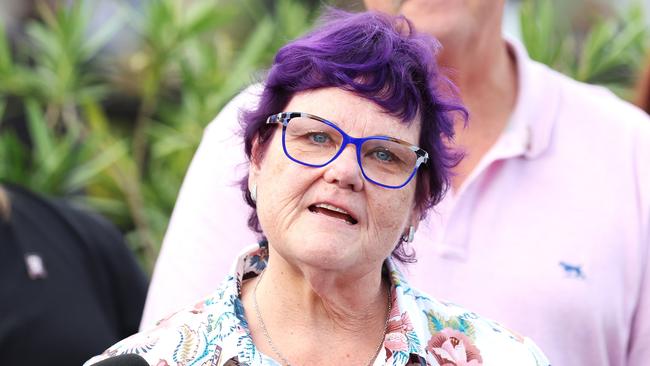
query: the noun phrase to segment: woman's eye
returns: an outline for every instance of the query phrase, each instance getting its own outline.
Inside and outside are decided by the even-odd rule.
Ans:
[[[377,150],[373,152],[374,157],[378,160],[384,162],[390,162],[394,160],[394,155],[390,152],[386,150]]]
[[[315,143],[322,144],[323,144],[329,141],[330,139],[328,135],[324,133],[311,133],[309,136],[310,140]]]

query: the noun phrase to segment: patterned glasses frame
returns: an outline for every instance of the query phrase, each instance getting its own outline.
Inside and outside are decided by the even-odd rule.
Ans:
[[[324,167],[336,159],[341,154],[348,144],[353,144],[356,148],[357,162],[361,170],[363,176],[367,181],[385,188],[394,189],[400,189],[407,185],[415,175],[420,165],[425,164],[428,160],[428,153],[419,147],[411,144],[405,141],[388,136],[370,136],[361,138],[357,138],[350,136],[334,123],[320,117],[311,114],[300,112],[284,112],[272,115],[267,118],[266,124],[281,124],[283,128],[282,144],[285,155],[291,160],[302,165],[317,168]],[[286,133],[287,127],[291,119],[299,117],[307,118],[321,122],[334,129],[343,137],[340,147],[334,156],[323,164],[312,164],[304,162],[295,158],[288,152],[286,144]],[[396,185],[388,185],[377,181],[367,176],[362,163],[361,148],[363,143],[372,140],[377,140],[390,141],[404,146],[410,150],[417,156],[412,170],[410,174],[402,184]]]

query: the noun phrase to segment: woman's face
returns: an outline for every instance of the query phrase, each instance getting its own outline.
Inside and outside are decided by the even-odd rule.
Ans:
[[[282,127],[278,126],[260,160],[251,164],[250,184],[257,184],[257,213],[264,233],[268,239],[272,249],[293,265],[305,265],[329,271],[369,271],[380,267],[384,259],[389,256],[402,235],[410,225],[416,225],[414,206],[415,178],[401,189],[387,189],[365,180],[357,163],[355,145],[348,145],[338,158],[324,167],[318,168],[303,166],[287,158],[282,148]],[[284,110],[288,112],[304,112],[324,118],[335,123],[350,136],[359,137],[382,135],[394,137],[416,145],[419,139],[420,123],[413,123],[409,126],[381,110],[377,105],[363,98],[337,88],[326,88],[296,94]]]

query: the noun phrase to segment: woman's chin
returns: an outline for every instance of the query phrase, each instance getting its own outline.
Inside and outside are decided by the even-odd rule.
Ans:
[[[347,264],[351,264],[357,262],[361,252],[360,248],[354,247],[349,243],[331,240],[323,241],[319,242],[313,241],[305,244],[310,246],[302,256],[306,260],[312,259],[311,260],[316,263],[322,263],[328,267],[335,267]]]
[[[318,233],[313,233],[301,239],[301,243],[299,247],[294,247],[295,251],[291,255],[297,263],[293,263],[300,266],[310,266],[313,270],[334,271],[345,271],[350,268],[357,266],[363,262],[362,255],[363,251],[358,242],[352,242],[339,237],[335,234],[323,235],[318,235]]]

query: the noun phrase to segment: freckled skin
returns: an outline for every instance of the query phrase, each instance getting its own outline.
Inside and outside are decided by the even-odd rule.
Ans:
[[[402,235],[417,216],[414,210],[415,179],[402,189],[387,189],[368,182],[363,177],[357,163],[355,147],[350,144],[335,161],[322,168],[313,168],[300,165],[288,159],[283,153],[281,127],[278,127],[261,161],[251,167],[251,179],[257,183],[257,210],[262,228],[270,243],[270,247],[288,263],[301,267],[306,266],[319,271],[330,271],[351,275],[362,275],[380,270],[382,261],[388,257]],[[351,136],[362,137],[373,135],[389,135],[417,145],[421,124],[413,123],[409,126],[383,111],[370,101],[336,88],[327,88],[297,94],[283,111],[307,112],[327,119],[335,123]],[[310,212],[308,206],[320,202],[327,202],[344,209],[358,219],[358,224],[351,225],[342,220]]]

